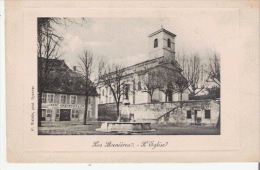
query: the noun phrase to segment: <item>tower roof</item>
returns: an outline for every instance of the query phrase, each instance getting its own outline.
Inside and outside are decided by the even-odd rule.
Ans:
[[[164,32],[174,37],[176,37],[176,35],[167,30],[163,28],[161,28],[161,29],[155,32],[150,34],[151,35],[147,35],[150,37],[157,34],[161,32]]]

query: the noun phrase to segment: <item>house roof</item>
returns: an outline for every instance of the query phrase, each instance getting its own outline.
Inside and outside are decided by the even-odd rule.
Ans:
[[[64,60],[52,59],[48,59],[42,58],[41,60],[44,67],[45,62],[49,62],[49,63],[52,67],[51,72],[51,76],[48,76],[48,82],[44,88],[43,92],[54,93],[71,94],[84,95],[86,91],[84,77],[78,72],[70,69],[67,65]],[[95,87],[91,87],[87,89],[89,92],[91,97],[92,96],[97,96],[98,94]]]
[[[49,89],[45,90],[42,92],[47,93],[51,93],[60,94],[75,95],[85,95],[85,94],[84,90],[80,91],[81,90],[75,91],[77,90],[73,91],[68,92],[70,91],[59,91],[58,89],[48,90]],[[90,90],[91,92],[89,96],[98,96],[98,94],[96,90],[96,88],[92,87],[93,90]]]
[[[43,62],[47,62],[48,61],[51,66],[56,69],[69,69],[69,68],[65,62],[64,60],[54,59],[47,59],[43,57],[39,57],[39,59],[38,57],[39,61]]]

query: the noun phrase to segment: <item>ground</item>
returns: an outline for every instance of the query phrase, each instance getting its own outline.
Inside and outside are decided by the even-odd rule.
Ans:
[[[98,132],[94,129],[100,128],[101,124],[101,122],[87,122],[87,125],[84,125],[80,122],[65,122],[67,121],[61,122],[44,122],[46,121],[42,122],[42,127],[39,127],[38,135],[43,135],[118,135],[118,133],[114,132]],[[182,126],[166,125],[162,125],[152,124],[151,127],[156,130],[155,132],[139,133],[131,134],[134,135],[217,135],[221,134],[219,129],[215,127],[201,126]]]

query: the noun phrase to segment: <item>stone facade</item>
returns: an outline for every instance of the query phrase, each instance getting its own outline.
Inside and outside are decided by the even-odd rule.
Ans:
[[[135,120],[149,121],[153,122],[157,121],[159,123],[165,124],[167,123],[179,125],[190,125],[194,124],[203,125],[210,125],[214,126],[217,124],[220,111],[220,105],[218,101],[212,100],[206,100],[200,101],[182,101],[182,107],[180,107],[181,102],[174,102],[154,103],[138,104],[134,104],[130,105],[130,111],[134,114]],[[117,116],[116,115],[116,104],[100,104],[98,107],[98,115],[101,120],[116,120]],[[121,103],[119,110],[121,112],[123,105]]]
[[[176,35],[162,28],[161,29],[149,35],[149,56],[152,60],[152,58],[157,58],[162,56],[169,57],[173,57],[174,60],[175,52],[175,39]],[[156,48],[155,45],[156,45],[155,42],[156,40],[158,45]]]
[[[52,92],[53,93],[49,92],[47,93],[43,93],[42,100],[43,100],[42,105],[42,120],[45,121],[83,121],[84,117],[85,103],[85,96],[81,94],[56,93]],[[87,119],[92,120],[96,120],[98,117],[97,111],[97,107],[98,97],[92,96],[90,97],[89,98]]]

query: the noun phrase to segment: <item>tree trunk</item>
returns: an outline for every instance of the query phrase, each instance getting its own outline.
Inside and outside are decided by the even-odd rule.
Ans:
[[[42,92],[43,91],[39,90],[38,99],[38,127],[39,127],[43,126],[41,125],[42,113]]]
[[[182,108],[183,103],[182,100],[182,93],[181,91],[180,98],[180,107]]]
[[[86,96],[85,101],[85,106],[84,117],[83,124],[86,125],[86,122],[88,110],[88,96]]]
[[[116,101],[117,113],[117,119],[120,115],[119,110],[119,103],[120,105],[119,100],[117,103]]]
[[[150,103],[152,103],[152,94],[150,94]]]
[[[220,129],[220,124],[221,126],[220,121],[220,113],[221,113],[219,108],[219,115],[216,127],[219,129]]]

